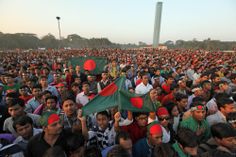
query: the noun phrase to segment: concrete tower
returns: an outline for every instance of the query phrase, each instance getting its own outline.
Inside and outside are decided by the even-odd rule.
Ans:
[[[162,6],[162,2],[157,2],[156,9],[155,20],[154,27],[153,42],[153,48],[157,48],[159,44],[160,32],[161,22]]]

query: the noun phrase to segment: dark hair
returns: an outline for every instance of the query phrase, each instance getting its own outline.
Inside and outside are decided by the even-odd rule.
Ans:
[[[169,113],[170,116],[171,114],[171,113],[174,107],[178,105],[176,104],[175,103],[170,101],[171,102],[166,103],[165,106]]]
[[[227,122],[228,122],[232,120],[236,120],[236,112],[230,112],[227,116]]]
[[[192,148],[197,146],[198,145],[197,141],[197,137],[195,133],[191,130],[187,128],[180,128],[177,133],[177,137],[176,138],[178,142],[179,143],[184,147],[190,147]]]
[[[110,118],[110,116],[108,112],[106,111],[102,111],[97,113],[96,117],[97,119],[98,115],[102,115],[108,117],[106,118]]]
[[[234,102],[232,99],[223,97],[222,99],[218,99],[217,102],[217,106],[220,111],[221,109],[219,108],[225,107],[226,104],[233,104]]]
[[[202,87],[206,85],[204,84],[209,84],[207,83],[211,84],[212,83],[208,80],[206,80],[202,82],[201,85]]]
[[[84,153],[84,157],[102,157],[101,151],[100,151],[98,147],[94,146],[90,146],[86,148]]]
[[[230,137],[235,137],[236,135],[236,130],[234,130],[234,128],[230,125],[226,123],[219,123],[215,124],[211,126],[211,130],[212,136],[220,139]]]
[[[212,152],[212,157],[234,157],[234,155],[232,155],[229,153],[225,151],[216,150]]]
[[[73,86],[79,87],[79,83],[73,82],[71,85],[71,87],[75,87]]]
[[[192,100],[193,103],[199,103],[204,104],[205,102],[205,100],[201,97],[197,96],[196,98],[195,96]]]
[[[14,99],[11,99],[7,102],[7,106],[8,108],[11,107],[18,105],[22,107],[26,106],[24,104],[24,100],[23,100],[19,98],[12,98]]]
[[[185,94],[180,93],[176,93],[175,96],[176,101],[181,101],[183,99],[188,99],[188,96]]]
[[[131,157],[131,156],[128,151],[121,146],[119,145],[114,146],[109,152],[108,151],[107,157]]]
[[[78,134],[72,133],[71,135],[66,138],[67,144],[68,147],[70,152],[76,151],[77,149],[84,146],[85,140],[84,136],[82,134]]]
[[[120,139],[122,139],[126,140],[131,139],[129,134],[128,133],[124,131],[121,131],[117,133],[115,138],[115,142],[116,144],[120,144],[119,141],[120,143]]]
[[[20,116],[20,117],[14,120],[13,124],[13,128],[17,131],[16,126],[17,125],[23,126],[27,124],[33,125],[33,120],[29,117],[25,115],[24,116]]]
[[[148,116],[148,113],[146,112],[133,112],[133,117],[134,119],[140,116],[140,115],[144,115]]]
[[[150,157],[177,157],[177,154],[173,149],[171,145],[172,144],[166,143],[162,143],[161,145],[157,146],[155,146],[153,152],[152,151],[152,156]]]
[[[48,99],[54,99],[57,104],[57,100],[58,100],[56,96],[52,95],[48,97],[46,97],[45,101],[47,102]]]
[[[18,98],[19,94],[18,96],[18,93],[14,92],[9,92],[11,93],[7,93],[6,96],[7,97],[14,98]]]
[[[37,84],[33,86],[32,89],[33,89],[37,88],[42,89],[42,86],[39,84]]]
[[[27,85],[22,85],[18,88],[20,89],[29,88]]]
[[[43,75],[40,77],[40,80],[44,79],[43,78],[47,79],[47,76]]]
[[[75,104],[75,102],[74,98],[73,98],[69,96],[65,98],[62,102],[62,107],[64,103],[64,102],[70,100],[74,102]]]
[[[59,146],[55,146],[50,148],[43,154],[43,157],[66,157],[66,155],[63,149]]]
[[[52,92],[48,90],[46,90],[41,93],[42,96],[48,94],[52,95]]]

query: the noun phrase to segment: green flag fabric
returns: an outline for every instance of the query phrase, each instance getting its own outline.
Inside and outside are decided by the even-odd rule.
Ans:
[[[104,68],[107,63],[107,58],[103,57],[99,57],[91,56],[89,57],[76,57],[69,59],[69,64],[73,66],[74,68],[77,65],[81,66],[81,71],[84,72],[86,70],[90,71],[91,74],[96,74],[94,75],[101,74],[104,69]]]
[[[119,93],[120,93],[119,96],[119,109],[122,110],[128,110],[134,112],[147,112],[156,111],[156,108],[154,104],[150,98],[150,97],[149,93],[145,94],[139,94],[131,93],[127,91],[123,90],[120,90]]]
[[[119,99],[118,101],[119,95],[119,90],[123,88],[124,88],[125,79],[126,79],[125,77],[121,77],[117,79],[113,82],[102,90],[100,93],[83,107],[82,110],[84,116],[89,114],[106,110],[106,109],[114,107],[118,105],[119,103]]]

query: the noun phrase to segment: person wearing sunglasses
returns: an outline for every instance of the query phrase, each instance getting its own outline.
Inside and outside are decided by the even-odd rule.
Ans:
[[[160,125],[161,125],[163,134],[163,138],[162,139],[163,143],[173,143],[175,138],[174,131],[170,122],[171,118],[170,120],[170,115],[167,109],[165,109],[167,108],[162,106],[158,108],[156,113],[157,115],[158,120]]]
[[[180,123],[180,127],[187,128],[188,128],[194,132],[195,132],[198,138],[198,142],[201,143],[202,143],[208,140],[211,136],[210,128],[208,123],[205,119],[206,113],[206,107],[202,104],[198,102],[195,102],[190,105],[191,115],[193,115],[184,120]]]

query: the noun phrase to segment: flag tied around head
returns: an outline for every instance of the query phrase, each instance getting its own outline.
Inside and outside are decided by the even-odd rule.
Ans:
[[[149,112],[157,110],[154,104],[150,98],[149,93],[141,95],[139,94],[131,93],[125,90],[124,91],[125,82],[126,78],[123,76],[117,79],[109,85],[102,90],[98,95],[89,102],[82,108],[83,114],[85,116],[94,113],[103,111],[110,108],[117,107],[121,110],[128,110],[134,112]]]
[[[87,70],[92,74],[96,75],[97,74],[101,74],[104,69],[105,65],[106,67],[107,62],[107,58],[103,57],[100,57],[90,56],[88,57],[74,57],[70,59],[69,60],[69,64],[73,66],[74,68],[77,64],[78,65],[81,67],[81,72],[85,72],[83,71]]]

